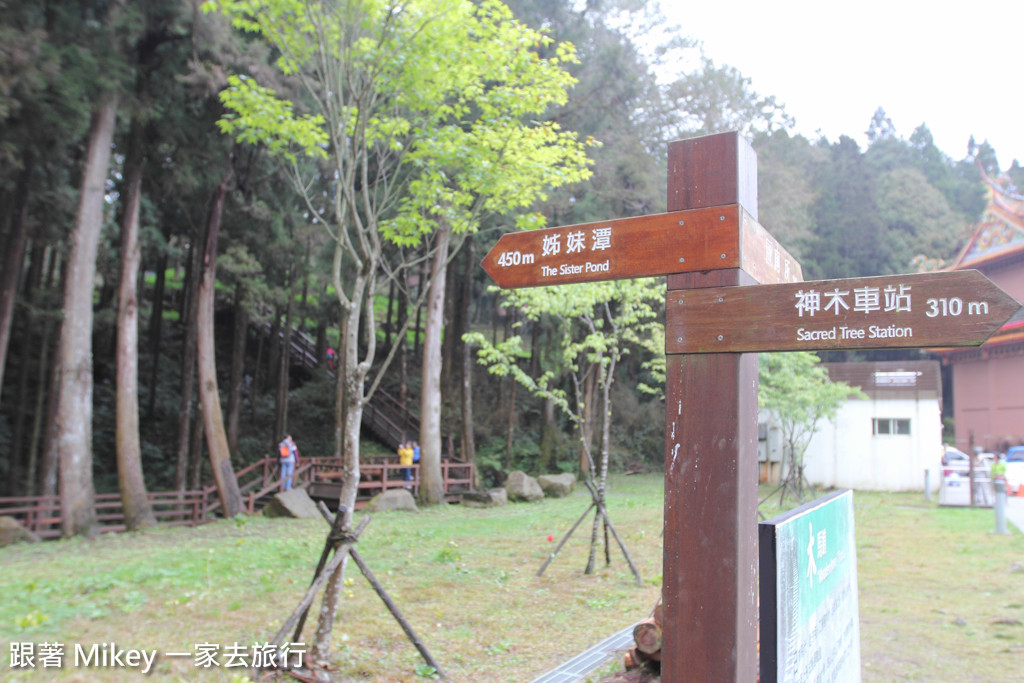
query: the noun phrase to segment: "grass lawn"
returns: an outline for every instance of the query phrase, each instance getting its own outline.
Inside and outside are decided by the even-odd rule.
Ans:
[[[225,661],[251,661],[251,646],[268,641],[297,603],[310,578],[328,529],[322,520],[272,520],[257,517],[219,522],[196,529],[175,528],[0,549],[0,680],[116,681],[142,679],[133,669],[73,666],[75,646],[103,643],[158,652],[151,676],[158,680],[244,680],[244,668],[224,667]],[[567,498],[486,510],[450,506],[413,513],[376,514],[359,544],[360,552],[452,681],[472,682],[528,681],[647,614],[660,594],[662,483],[660,474],[612,478],[609,502],[610,515],[645,580],[638,588],[616,546],[610,566],[584,577],[591,516],[541,578],[534,575],[557,541],[588,506],[585,490]],[[1017,681],[1024,675],[1024,535],[995,536],[992,510],[943,509],[915,494],[859,493],[855,495],[863,673],[865,681]],[[417,652],[352,564],[334,635],[337,680],[387,682],[427,680]],[[18,670],[9,668],[12,647],[32,643],[37,667]],[[43,668],[38,660],[46,642],[64,645],[63,669]],[[167,657],[168,652],[194,653],[203,648],[215,649],[221,667],[197,668],[192,657]]]

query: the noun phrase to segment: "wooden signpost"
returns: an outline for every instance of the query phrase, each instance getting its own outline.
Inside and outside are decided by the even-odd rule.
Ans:
[[[504,235],[482,262],[483,267],[501,287],[524,287],[660,275],[667,275],[665,513],[664,519],[662,681],[706,681],[746,683],[757,679],[757,401],[758,369],[755,351],[979,345],[1021,307],[979,273],[962,272],[803,282],[799,264],[757,223],[756,155],[748,143],[735,132],[672,143],[668,151],[668,213]]]

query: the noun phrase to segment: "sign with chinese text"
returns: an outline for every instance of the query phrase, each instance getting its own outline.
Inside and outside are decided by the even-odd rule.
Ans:
[[[759,525],[759,544],[761,651],[761,682],[766,683],[810,681],[859,682],[861,673],[856,551],[854,525],[853,492],[843,489]]]
[[[761,283],[797,282],[802,279],[800,266],[772,236],[737,204],[553,228],[504,234],[480,264],[500,287],[514,288],[643,277],[741,267]]]
[[[806,282],[802,283],[671,291],[666,302],[666,348],[668,353],[697,353],[938,347],[980,345],[1021,309],[1021,305],[978,271],[968,270]]]

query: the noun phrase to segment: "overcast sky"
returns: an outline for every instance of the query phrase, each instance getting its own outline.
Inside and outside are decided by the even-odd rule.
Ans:
[[[926,123],[938,147],[956,161],[965,157],[969,136],[990,141],[1004,170],[1015,158],[1024,165],[1024,0],[973,1],[861,0],[855,2],[792,0],[720,0],[716,1],[662,0],[663,12],[686,34],[704,41],[706,55],[718,63],[734,66],[751,79],[753,89],[763,95],[775,95],[797,122],[797,131],[813,140],[823,134],[832,142],[845,133],[865,148],[864,135],[876,107],[884,107],[899,136],[907,139],[918,125]]]

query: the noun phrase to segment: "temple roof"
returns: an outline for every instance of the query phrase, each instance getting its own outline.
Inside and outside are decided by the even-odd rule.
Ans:
[[[948,269],[955,270],[978,268],[983,270],[986,266],[1005,265],[1024,259],[1024,197],[1011,192],[1007,187],[1010,183],[1006,177],[994,181],[983,169],[979,169],[983,180],[988,187],[989,199],[988,204],[965,247]],[[966,360],[986,357],[994,347],[1000,347],[1002,352],[1007,353],[1013,350],[1018,353],[1024,350],[1024,308],[988,339],[982,347],[973,349],[934,349],[945,357]]]
[[[981,175],[988,188],[989,200],[981,220],[976,226],[969,240],[952,265],[950,270],[976,268],[1010,256],[1024,255],[1024,198],[1011,192],[1005,187],[1008,183],[1007,179],[993,180],[982,170]]]

